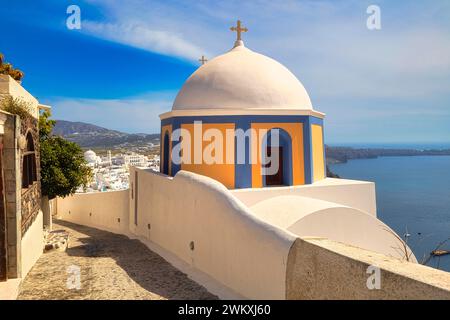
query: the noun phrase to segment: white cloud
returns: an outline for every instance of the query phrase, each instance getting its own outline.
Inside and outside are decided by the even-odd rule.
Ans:
[[[144,24],[140,23],[134,23],[130,22],[125,24],[101,23],[87,21],[83,23],[83,30],[88,34],[108,40],[150,51],[180,57],[191,59],[197,59],[202,54],[202,50],[188,41],[182,38],[182,35],[176,34],[169,31],[157,30],[153,30]]]
[[[194,60],[205,54],[209,59],[231,48],[235,35],[228,30],[237,18],[241,19],[249,30],[243,37],[249,48],[272,57],[284,64],[304,83],[316,108],[327,113],[327,129],[330,136],[346,139],[357,131],[360,139],[381,137],[374,118],[380,125],[391,119],[402,118],[404,122],[416,122],[419,116],[429,116],[437,125],[427,122],[429,126],[425,131],[441,139],[449,133],[448,128],[438,119],[449,119],[450,83],[450,4],[448,0],[428,2],[414,1],[378,1],[382,16],[382,31],[370,31],[366,29],[367,9],[372,0],[325,1],[295,0],[277,1],[261,0],[249,1],[235,0],[214,2],[205,0],[187,1],[130,0],[125,3],[106,0],[88,0],[104,10],[106,21],[88,21],[85,25],[85,31],[92,35],[143,49]],[[410,126],[396,126],[397,135],[413,139],[424,136],[423,131],[409,135]],[[146,111],[145,116],[152,116],[156,127],[160,121]],[[343,135],[342,126],[346,128],[347,136]]]
[[[195,60],[203,54],[217,55],[231,48],[234,38],[228,27],[239,17],[251,31],[244,36],[248,47],[274,58],[285,64],[299,77],[309,91],[313,100],[334,96],[339,97],[349,96],[373,98],[387,97],[411,99],[424,98],[431,95],[447,93],[450,80],[450,27],[445,9],[449,7],[448,3],[439,0],[428,4],[412,3],[395,4],[379,0],[382,13],[382,31],[369,31],[366,27],[368,1],[348,1],[344,3],[331,1],[297,1],[289,0],[281,2],[262,0],[247,2],[237,1],[215,2],[198,0],[194,2],[177,1],[173,2],[160,1],[130,0],[126,4],[107,0],[90,0],[93,4],[103,7],[109,22],[86,22],[86,31],[93,35],[148,50]]]
[[[52,117],[55,119],[85,122],[120,131],[132,133],[155,133],[159,132],[160,125],[159,114],[172,110],[171,109],[174,93],[168,92],[166,93],[152,94],[124,99],[88,99],[66,98],[54,98],[47,101],[53,108]]]

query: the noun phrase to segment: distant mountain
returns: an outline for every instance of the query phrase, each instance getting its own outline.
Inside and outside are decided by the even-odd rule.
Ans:
[[[53,130],[53,134],[61,136],[80,145],[83,148],[104,149],[134,151],[147,153],[148,151],[159,152],[156,147],[160,144],[159,134],[148,134],[142,133],[130,134],[101,127],[96,125],[80,122],[74,122],[62,120],[57,120],[56,124]],[[326,146],[327,164],[346,162],[353,159],[362,159],[391,156],[401,156],[450,155],[450,149],[444,150],[393,149],[337,147]]]
[[[55,127],[53,129],[53,134],[62,136],[66,136],[76,134],[103,134],[123,136],[128,134],[113,130],[107,129],[99,126],[82,122],[74,122],[62,120],[57,120]]]
[[[159,134],[145,134],[141,133],[133,134],[124,133],[116,130],[112,130],[88,123],[80,122],[74,122],[62,120],[57,120],[53,130],[53,134],[61,136],[80,145],[81,147],[86,148],[136,149],[147,149],[159,145]]]
[[[428,149],[424,150],[414,149],[402,149],[380,148],[363,148],[341,147],[337,147],[326,146],[326,151],[327,163],[331,164],[336,163],[345,163],[349,160],[358,159],[368,159],[381,157],[404,156],[445,156],[450,155],[450,149]]]

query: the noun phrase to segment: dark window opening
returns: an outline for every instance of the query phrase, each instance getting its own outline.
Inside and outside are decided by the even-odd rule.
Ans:
[[[163,156],[162,173],[166,175],[170,174],[169,173],[169,162],[170,152],[169,148],[170,148],[169,138],[169,134],[167,132],[164,134],[163,145]]]
[[[270,157],[275,160],[278,164],[278,169],[274,174],[265,176],[266,180],[266,186],[280,186],[284,184],[283,180],[283,147],[274,147],[268,146],[267,149],[267,156]],[[270,168],[272,164],[270,161],[266,166],[266,168]]]
[[[285,130],[278,128],[270,129],[263,141],[262,156],[265,160],[262,165],[263,181],[263,185],[268,187],[273,186],[288,186],[293,185],[292,164],[292,141],[290,135]],[[273,139],[273,135],[278,134],[278,139]]]
[[[32,133],[28,133],[26,138],[27,142],[26,149],[23,154],[22,175],[22,188],[27,188],[34,183],[37,179],[37,174],[36,157],[33,138],[31,134]]]

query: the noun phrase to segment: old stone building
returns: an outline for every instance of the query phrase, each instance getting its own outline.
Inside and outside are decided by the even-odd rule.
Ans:
[[[42,253],[44,244],[44,225],[49,224],[49,217],[44,218],[40,205],[41,198],[39,154],[39,130],[38,125],[39,109],[48,107],[41,104],[16,81],[7,75],[0,75],[0,98],[11,97],[26,102],[30,108],[30,115],[21,117],[0,109],[0,190],[1,194],[0,201],[0,294],[4,297],[14,297],[21,279],[24,278]]]

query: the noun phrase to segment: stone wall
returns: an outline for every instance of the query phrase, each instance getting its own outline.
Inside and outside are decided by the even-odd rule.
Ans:
[[[21,230],[22,219],[21,218],[21,203],[20,199],[21,191],[21,186],[20,159],[17,142],[17,138],[20,134],[20,119],[16,116],[8,114],[4,125],[3,150],[3,165],[4,179],[5,203],[7,222],[7,239],[8,261],[8,278],[16,278],[21,276],[21,257],[20,252],[22,235]]]
[[[39,115],[39,102],[16,81],[7,75],[0,75],[0,99],[4,96],[10,96],[21,99],[29,104],[31,116],[21,121],[20,117],[1,111],[6,118],[3,128],[3,168],[5,203],[7,239],[8,264],[7,273],[8,278],[19,278],[25,276],[30,266],[42,252],[43,246],[43,229],[40,216],[40,175],[38,119]],[[27,144],[25,138],[28,132],[32,135],[34,143],[36,178],[28,188],[22,188],[22,156]],[[26,236],[28,229],[34,229],[27,238],[32,250],[22,245],[22,238]],[[24,269],[22,257],[27,261]]]
[[[4,184],[6,221],[7,243],[7,258],[8,262],[7,271],[7,278],[19,278],[24,277],[42,252],[43,248],[43,228],[40,207],[40,187],[39,176],[37,181],[26,189],[22,189],[22,153],[19,147],[19,139],[23,128],[20,117],[2,112],[7,117],[4,124],[3,145],[3,157],[2,161]],[[22,237],[26,236],[29,229],[33,229],[31,235],[27,236],[29,246],[22,245]],[[36,121],[32,121],[33,131],[37,132]],[[39,152],[38,145],[38,141],[35,141],[36,152]],[[39,167],[39,159],[38,156],[36,166]]]
[[[3,159],[2,161],[3,151],[3,144],[4,122],[7,117],[0,113],[0,176],[0,236],[0,282],[7,280],[7,253],[6,230],[6,218],[5,205],[4,188],[3,171],[2,167]]]
[[[450,299],[450,273],[423,266],[419,264],[396,260],[384,255],[324,239],[297,239],[290,250],[287,264],[286,279],[286,299],[293,299],[427,299]],[[379,274],[379,283],[375,278]]]
[[[33,139],[34,155],[33,159],[35,163],[36,177],[34,182],[26,188],[21,188],[21,206],[22,222],[21,226],[22,236],[26,233],[28,229],[33,223],[39,213],[41,201],[40,167],[40,148],[39,139],[38,120],[32,117],[29,117],[25,119],[21,119],[20,124],[20,131],[21,139],[25,139],[29,133]],[[22,171],[24,160],[24,152],[27,150],[21,150],[19,167],[23,175]],[[21,184],[21,179],[17,182]]]

